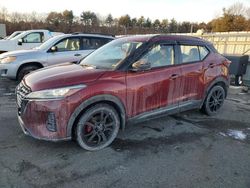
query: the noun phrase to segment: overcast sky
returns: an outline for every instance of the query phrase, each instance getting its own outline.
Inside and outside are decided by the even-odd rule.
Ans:
[[[250,0],[239,0],[241,1],[233,0],[181,0],[125,0],[121,1],[117,0],[39,0],[0,0],[0,7],[4,7],[8,9],[9,12],[16,12],[29,13],[35,11],[41,13],[47,13],[51,11],[55,11],[60,12],[66,9],[69,10],[73,10],[75,16],[79,16],[82,11],[87,11],[89,10],[99,14],[102,16],[105,16],[110,13],[115,17],[119,17],[122,15],[129,14],[132,18],[141,16],[148,17],[153,20],[159,18],[160,20],[165,18],[170,19],[174,18],[178,21],[207,22],[220,15],[223,7],[228,7],[236,2],[240,2],[249,7],[250,7]]]

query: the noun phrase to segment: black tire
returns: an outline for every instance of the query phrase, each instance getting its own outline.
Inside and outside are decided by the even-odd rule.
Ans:
[[[224,102],[224,101],[226,94],[225,89],[221,86],[220,85],[216,85],[211,89],[210,90],[207,95],[202,107],[201,111],[210,116],[215,115],[221,108]]]
[[[83,113],[78,122],[76,126],[76,139],[79,145],[84,149],[90,151],[94,151],[102,149],[110,145],[116,137],[118,133],[120,125],[120,120],[119,115],[118,115],[116,110],[111,106],[107,104],[102,103],[93,106]]]
[[[240,75],[236,75],[235,78],[235,85],[238,86],[242,85],[242,76]]]
[[[20,82],[23,78],[23,77],[31,72],[40,68],[40,67],[33,65],[30,65],[26,66],[22,68],[21,69],[18,73],[17,78],[18,81]]]

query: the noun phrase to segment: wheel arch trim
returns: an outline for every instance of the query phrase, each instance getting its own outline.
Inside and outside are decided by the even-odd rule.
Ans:
[[[76,118],[80,115],[83,110],[96,103],[107,102],[111,102],[115,104],[116,105],[115,109],[118,109],[116,108],[117,106],[119,111],[117,112],[121,119],[120,118],[121,124],[121,128],[124,129],[125,127],[126,117],[126,113],[124,105],[118,97],[112,95],[106,94],[101,94],[103,95],[98,95],[90,98],[81,103],[74,111],[71,115],[67,125],[66,131],[67,137],[71,137],[72,135],[72,129],[74,125]]]
[[[229,81],[230,83],[229,79],[227,79],[224,77],[221,76],[214,79],[214,80],[209,83],[205,90],[203,98],[201,105],[202,106],[208,94],[212,87],[213,87],[219,83],[221,83],[221,82],[225,84],[226,88],[225,93],[227,97],[227,89],[229,86]]]

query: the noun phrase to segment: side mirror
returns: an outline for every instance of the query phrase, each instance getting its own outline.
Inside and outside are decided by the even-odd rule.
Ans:
[[[147,61],[143,60],[140,60],[132,64],[132,68],[131,70],[135,72],[140,71],[150,70],[151,68],[151,63]]]
[[[18,39],[18,45],[22,45],[23,41],[22,37],[21,39]]]
[[[52,46],[50,50],[52,52],[57,52],[58,50],[57,46]]]

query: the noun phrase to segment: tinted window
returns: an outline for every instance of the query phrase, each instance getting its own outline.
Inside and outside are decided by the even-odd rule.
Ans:
[[[87,38],[82,38],[83,45],[83,49],[85,50],[90,49],[96,49],[111,41],[111,39],[101,38],[97,38],[85,37]]]
[[[36,32],[38,33],[31,33],[27,35],[24,37],[23,38],[23,43],[42,43],[44,39],[44,34],[40,32]]]
[[[68,51],[75,51],[80,50],[80,42],[79,38],[68,38],[66,39],[65,39],[61,41],[57,44],[55,46],[57,47],[57,51],[59,52]]]
[[[164,66],[173,65],[174,63],[174,47],[171,45],[156,45],[146,54],[140,59],[143,61],[149,62],[151,63],[151,67],[160,67]]]

